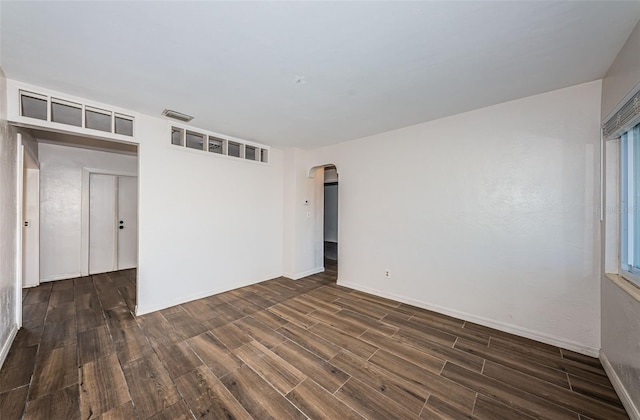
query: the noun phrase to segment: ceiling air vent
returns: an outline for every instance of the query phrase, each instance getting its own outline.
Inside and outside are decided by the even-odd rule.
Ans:
[[[192,120],[194,117],[175,111],[167,109],[165,109],[162,113],[162,115],[184,122],[188,122]]]

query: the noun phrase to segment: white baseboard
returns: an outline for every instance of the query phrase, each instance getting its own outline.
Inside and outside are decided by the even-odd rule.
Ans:
[[[640,420],[640,407],[636,406],[629,393],[625,387],[617,373],[606,356],[604,352],[600,352],[600,360],[604,369],[629,416],[631,420]]]
[[[326,271],[324,267],[319,267],[303,272],[294,274],[288,273],[283,273],[283,277],[290,278],[288,279],[296,280],[315,274]]]
[[[534,340],[573,351],[593,357],[598,357],[600,352],[599,348],[587,346],[559,337],[549,335],[536,331],[499,321],[440,306],[394,294],[361,286],[361,285],[338,279],[337,284],[343,286],[374,295],[387,298],[421,308],[444,314],[463,320],[475,323],[502,331]]]
[[[61,280],[69,279],[73,278],[82,277],[82,273],[80,272],[76,272],[78,273],[70,273],[55,275],[48,276],[41,279],[40,280],[41,283],[46,282]]]
[[[8,337],[7,342],[3,343],[2,347],[0,351],[0,368],[2,368],[10,349],[13,342],[17,334],[18,330],[18,326],[14,325]]]

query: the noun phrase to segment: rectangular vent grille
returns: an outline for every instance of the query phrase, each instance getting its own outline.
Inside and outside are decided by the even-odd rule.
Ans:
[[[167,109],[165,109],[162,113],[164,116],[184,122],[190,122],[194,117],[175,111]]]

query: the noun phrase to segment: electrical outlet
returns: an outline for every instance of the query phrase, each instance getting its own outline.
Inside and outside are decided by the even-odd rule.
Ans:
[[[391,277],[391,270],[389,269],[385,269],[384,273],[384,277],[388,279],[392,278]]]

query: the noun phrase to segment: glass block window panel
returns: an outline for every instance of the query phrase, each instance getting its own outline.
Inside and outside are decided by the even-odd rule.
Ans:
[[[257,154],[257,148],[252,146],[246,145],[245,148],[245,159],[250,160],[256,160]]]
[[[268,150],[266,149],[261,149],[260,152],[260,161],[266,163],[268,162]]]
[[[82,127],[82,109],[80,105],[73,105],[70,103],[65,103],[59,102],[52,100],[51,107],[51,121],[53,122]]]
[[[21,115],[26,117],[38,119],[43,120],[47,120],[47,101],[46,97],[36,97],[37,95],[32,96],[21,92]]]
[[[111,113],[108,111],[101,110],[87,107],[85,111],[85,126],[86,128],[98,130],[108,132],[112,132],[112,120]]]
[[[214,153],[220,154],[224,154],[224,149],[223,151],[224,144],[224,140],[215,137],[209,136],[208,139],[208,151]]]
[[[240,157],[241,149],[241,145],[242,144],[230,141],[228,143],[228,155],[231,156],[236,157]]]
[[[122,116],[115,114],[115,133],[128,136],[133,136],[133,119],[129,117]]]
[[[181,146],[183,146],[183,130],[179,128],[173,127],[172,126],[171,143],[171,144]]]
[[[204,150],[204,135],[192,132],[187,131],[186,136],[186,147],[189,148],[201,150]]]

